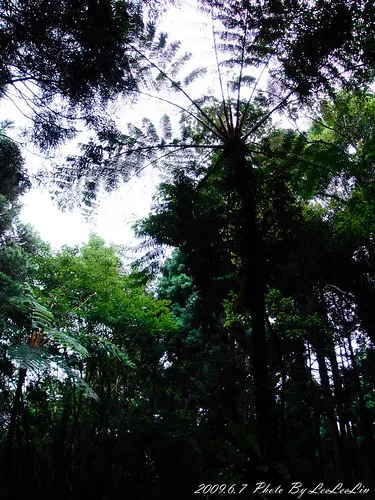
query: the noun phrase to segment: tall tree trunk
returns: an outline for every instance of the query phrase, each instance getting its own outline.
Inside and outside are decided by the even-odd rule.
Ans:
[[[327,367],[324,352],[324,346],[319,338],[315,347],[319,369],[319,373],[323,392],[323,396],[324,410],[327,417],[327,434],[331,449],[331,453],[335,474],[335,480],[340,481],[344,481],[342,470],[339,442],[340,438],[338,431],[336,418],[334,413],[335,401],[331,389]],[[318,332],[318,336],[320,336],[322,332]]]
[[[271,427],[270,423],[272,402],[268,371],[268,352],[265,321],[266,312],[265,301],[265,273],[264,256],[262,250],[262,238],[257,224],[256,199],[256,188],[252,166],[246,161],[246,146],[240,139],[231,149],[230,154],[237,191],[242,205],[241,214],[241,237],[240,250],[244,268],[244,277],[238,300],[239,311],[249,310],[251,316],[252,334],[252,343],[251,348],[254,379],[257,429],[261,445],[265,453],[269,453],[269,445],[273,441],[270,437]]]
[[[351,365],[354,379],[355,390],[357,394],[359,403],[359,413],[360,425],[365,441],[365,448],[368,462],[372,473],[375,478],[375,463],[374,459],[375,453],[375,444],[373,434],[374,430],[372,421],[366,406],[363,390],[356,359],[352,344],[352,338],[351,329],[346,317],[344,301],[342,297],[339,306],[339,308],[342,322],[349,349],[349,353],[347,353],[346,344],[345,349],[347,356],[347,358]],[[358,462],[360,463],[362,457],[357,453]],[[353,441],[355,444],[355,434],[353,437]]]
[[[14,435],[17,423],[17,419],[20,414],[22,410],[22,388],[25,381],[27,370],[24,368],[20,368],[19,371],[17,385],[10,416],[10,421],[7,438],[7,465],[10,470],[12,468],[13,452],[13,445]]]
[[[348,420],[345,416],[343,401],[344,403],[344,398],[342,384],[334,345],[332,343],[329,347],[329,358],[332,369],[332,373],[335,398],[337,409],[338,420],[340,432],[340,454],[342,458],[343,473],[347,482],[351,482],[352,478],[353,463],[353,458],[350,452],[350,446],[347,433],[347,426]]]
[[[324,456],[322,446],[322,442],[320,430],[321,424],[321,413],[320,406],[317,401],[315,396],[312,407],[314,424],[315,440],[315,454],[317,455],[317,459],[319,470],[319,477],[322,481],[325,479]],[[312,388],[316,380],[313,373],[312,347],[308,339],[306,343],[308,356],[309,380]]]
[[[326,346],[327,356],[331,364],[334,393],[334,400],[337,412],[339,429],[340,431],[338,441],[342,468],[342,472],[346,481],[349,482],[352,480],[352,474],[351,457],[349,450],[346,428],[347,418],[345,421],[343,404],[344,400],[343,389],[337,358],[335,342],[330,332],[330,324],[327,300],[322,287],[320,290],[320,304],[324,317],[324,321],[327,325]]]
[[[375,446],[373,434],[373,424],[366,406],[363,391],[356,360],[353,349],[351,336],[349,332],[348,339],[352,368],[354,376],[355,387],[359,401],[359,411],[362,430],[365,440],[365,447],[367,458],[373,477],[375,477]]]

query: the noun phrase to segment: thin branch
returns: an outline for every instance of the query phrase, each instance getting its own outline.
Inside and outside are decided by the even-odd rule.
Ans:
[[[79,309],[86,303],[94,296],[97,295],[97,292],[94,292],[91,294],[77,306],[72,310],[65,314],[65,316],[69,315],[73,313]]]
[[[328,284],[328,286],[336,290],[341,293],[344,297],[348,296],[352,299],[355,299],[354,295],[353,295],[349,292],[347,292],[341,289],[335,285],[331,284]]]
[[[125,155],[131,156],[129,155],[139,153],[143,151],[147,151],[149,152],[159,150],[159,151],[165,148],[172,148],[172,151],[166,154],[174,154],[177,150],[190,149],[204,149],[217,150],[224,149],[224,145],[203,145],[177,144],[160,144],[152,146],[142,146],[138,148],[127,150],[122,151],[110,157],[110,161]],[[109,170],[112,167],[108,167]]]
[[[207,123],[202,120],[197,116],[183,107],[165,98],[162,98],[158,96],[150,94],[144,91],[135,90],[134,92],[153,98],[171,105],[181,110],[186,113],[192,117],[200,123],[207,129],[216,136],[217,136],[216,132],[212,128],[207,125]]]
[[[316,122],[318,123],[329,130],[330,130],[336,133],[350,142],[351,142],[352,139],[338,130],[334,128],[329,126],[325,123],[324,122],[319,120],[319,121]]]
[[[340,151],[341,152],[345,154],[347,154],[348,153],[344,149],[337,145],[333,143],[327,141],[321,140],[311,140],[313,141],[306,140],[306,144],[312,145],[315,144],[321,144],[327,146],[329,146]]]
[[[269,65],[272,55],[271,53],[269,57],[267,60],[264,65],[262,70],[257,79],[252,90],[249,98],[246,103],[245,109],[243,113],[239,122],[238,129],[238,131],[241,131],[243,126],[244,120],[246,119],[247,113],[251,103],[253,96],[258,85],[262,77],[264,72],[268,66]]]
[[[344,199],[334,194],[325,193],[318,196],[321,198],[330,198],[344,205],[347,205],[347,200]]]
[[[227,126],[229,129],[229,118],[228,113],[225,96],[224,95],[222,76],[221,74],[219,61],[217,47],[215,34],[213,22],[213,14],[211,20],[212,26],[213,42],[217,69],[218,73],[219,81],[221,92],[224,111]]]
[[[25,146],[26,143],[20,141],[3,133],[4,132],[0,132],[0,137],[4,138],[12,142],[17,144],[21,147],[28,153],[42,159],[47,160],[54,159],[58,158],[58,156],[52,155],[39,154],[29,149]]]
[[[55,91],[62,91],[59,88],[58,81],[51,78],[44,78],[40,76],[34,74],[30,74],[25,76],[20,76],[11,80],[11,81],[4,83],[11,85],[19,81],[23,82],[24,81],[35,81],[33,82],[48,84],[51,88],[54,86]],[[23,63],[26,67],[28,65],[27,58],[20,50],[15,50],[18,57]],[[24,70],[15,64],[9,63],[8,66],[12,67],[21,74]]]
[[[292,157],[280,155],[272,152],[266,152],[261,150],[251,149],[247,146],[247,152],[249,153],[258,154],[272,158],[275,158],[285,160],[290,160],[301,163],[311,166],[319,168],[322,168],[322,165],[297,157]]]
[[[24,117],[31,121],[36,121],[32,117],[23,112],[21,109],[12,98],[13,95],[14,99],[21,99],[26,104],[36,117],[40,119],[43,123],[49,123],[49,120],[35,110],[35,108],[29,103],[29,99],[25,98],[21,90],[14,86],[14,89],[18,92],[19,96],[18,97],[10,93],[8,91],[4,93],[7,97],[7,98],[11,100],[13,104]],[[77,129],[73,128],[68,128],[57,124],[58,128],[63,131],[78,133]],[[59,113],[55,112],[57,115]]]
[[[150,64],[162,74],[172,85],[174,87],[182,93],[205,118],[216,131],[215,135],[219,138],[224,139],[224,137],[221,130],[214,122],[196,102],[174,81],[162,70],[146,56],[139,50],[135,47],[129,43],[129,47],[131,48],[142,57]]]
[[[264,122],[275,112],[283,106],[284,106],[289,98],[293,93],[295,91],[291,91],[282,101],[268,112],[262,119],[257,122],[243,138],[243,140],[245,140],[253,133],[258,129],[259,129]]]
[[[36,111],[34,106],[30,104],[29,100],[30,101],[34,104],[34,103],[33,99],[29,98],[26,97],[20,89],[15,86],[14,89],[18,92],[19,96],[13,96],[17,99],[21,99],[38,118],[45,122],[49,122],[45,118]],[[45,106],[52,112],[56,114],[54,115],[58,115],[58,113],[50,108],[46,105],[43,102],[43,106]],[[29,90],[25,83],[24,82],[22,83],[26,86],[27,90]],[[8,95],[13,95],[9,93],[8,91]]]
[[[240,72],[238,85],[237,100],[237,110],[236,108],[237,115],[236,131],[241,130],[240,126],[237,128],[239,124],[240,102],[241,87],[244,64],[244,61],[245,51],[247,36],[247,29],[249,10],[248,8],[246,9],[245,28],[241,53],[241,57]]]
[[[55,110],[46,104],[44,99],[39,96],[31,89],[29,87],[25,82],[22,82],[23,84],[26,88],[34,97],[36,99],[40,102],[42,106],[49,110],[50,112],[54,114],[70,121],[74,121],[83,120],[87,119],[87,115],[85,116],[80,116],[76,117],[73,115],[65,115],[60,112]],[[22,98],[25,100],[29,100],[34,103],[34,99],[32,98],[26,98],[24,95]]]
[[[182,144],[158,144],[160,145],[148,146],[142,146],[138,148],[123,151],[113,156],[112,158],[118,157],[126,154],[127,155],[144,151],[161,150],[165,148],[182,149],[213,149],[215,150],[224,149],[224,145],[204,145]]]
[[[20,113],[28,120],[32,121],[32,118],[24,113],[16,103],[9,93],[10,92],[4,91],[4,95],[9,99]]]
[[[174,151],[168,151],[168,152],[152,160],[142,167],[137,170],[134,174],[129,177],[128,181],[132,180],[133,178],[137,176],[147,168],[157,163],[164,158],[172,155],[176,152]]]
[[[22,82],[30,80],[32,80],[35,78],[32,76],[27,76],[23,77],[13,78],[7,81],[3,82],[2,81],[2,85],[14,85],[15,83]]]

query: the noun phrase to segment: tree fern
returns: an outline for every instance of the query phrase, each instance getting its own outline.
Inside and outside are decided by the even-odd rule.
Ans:
[[[51,327],[53,320],[53,314],[36,298],[30,284],[25,284],[23,294],[19,297],[11,300],[12,304],[26,314],[24,330],[21,330],[22,337],[16,336],[8,349],[8,357],[22,369],[35,373],[41,370],[50,370],[55,365],[72,378],[74,382],[81,385],[85,384],[76,373],[72,371],[67,362],[64,358],[74,354],[83,359],[89,355],[88,350],[79,342],[75,338],[68,334],[57,330]],[[94,392],[86,388],[85,391],[91,397]],[[56,353],[53,348],[57,347],[60,352],[62,348],[65,354],[61,352]],[[26,336],[27,342],[24,341]]]
[[[58,369],[55,376],[60,379],[66,376],[89,397],[98,400],[98,396],[95,392],[76,371],[71,368],[68,363],[63,357],[52,354],[45,347],[31,347],[27,344],[11,346],[8,350],[8,355],[12,362],[16,363],[20,369],[26,370],[33,375],[40,376],[40,372],[54,373]],[[70,338],[68,343],[64,342],[70,346],[72,345],[72,339]],[[80,351],[86,350],[80,345]]]

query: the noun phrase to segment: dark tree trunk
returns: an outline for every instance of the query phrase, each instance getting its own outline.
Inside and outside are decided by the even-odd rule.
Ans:
[[[320,303],[324,316],[324,320],[327,325],[326,343],[327,347],[327,356],[330,362],[331,367],[334,392],[334,401],[337,411],[338,423],[340,432],[338,442],[341,460],[342,472],[346,481],[349,482],[352,480],[352,475],[351,456],[349,453],[349,449],[346,428],[346,424],[347,422],[344,417],[344,407],[343,405],[344,399],[342,382],[339,369],[334,339],[329,330],[329,319],[328,306],[323,288],[320,291]]]
[[[319,341],[316,349],[317,359],[319,368],[319,372],[323,394],[324,411],[327,417],[327,434],[331,450],[331,454],[335,472],[335,479],[338,481],[343,481],[343,477],[339,443],[340,437],[338,432],[337,423],[334,412],[335,402],[331,389],[327,367],[323,349]]]
[[[19,371],[17,385],[10,416],[10,422],[8,431],[7,442],[7,465],[10,470],[12,468],[13,452],[13,444],[15,431],[18,417],[22,411],[22,388],[25,381],[27,370],[24,368],[20,368]]]
[[[236,188],[241,204],[240,252],[244,270],[243,279],[238,299],[238,311],[249,311],[251,316],[252,336],[251,350],[255,391],[255,400],[257,429],[262,449],[267,454],[269,450],[271,431],[270,421],[272,409],[272,402],[268,371],[268,352],[265,321],[266,312],[265,301],[265,266],[262,245],[262,238],[257,223],[256,198],[256,186],[253,169],[246,159],[246,145],[240,140],[232,145],[229,154],[235,178]]]
[[[365,447],[367,458],[373,477],[375,477],[375,463],[374,459],[375,455],[375,444],[373,434],[373,424],[366,405],[356,360],[353,349],[351,336],[349,333],[348,340],[351,360],[354,377],[355,388],[358,396],[359,404],[359,411],[363,436],[365,439]]]

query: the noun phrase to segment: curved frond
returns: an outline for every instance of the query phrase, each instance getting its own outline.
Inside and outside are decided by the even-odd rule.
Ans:
[[[79,342],[75,338],[68,334],[52,329],[48,329],[46,333],[49,338],[55,342],[56,342],[65,348],[69,349],[83,358],[86,358],[89,354],[88,350]]]
[[[61,367],[65,372],[66,374],[72,381],[77,387],[78,389],[82,390],[83,394],[90,398],[96,400],[94,401],[99,401],[99,397],[95,391],[92,388],[84,379],[68,366],[66,365]]]
[[[28,370],[34,373],[43,370],[50,369],[51,361],[50,357],[48,353],[45,349],[38,347],[31,347],[27,344],[23,344],[9,347],[8,351],[8,355],[11,361],[13,361],[20,365],[20,367]]]
[[[14,305],[18,309],[23,312],[26,313],[29,318],[30,322],[29,329],[38,329],[43,330],[48,327],[52,323],[53,319],[53,314],[35,298],[33,291],[30,285],[24,283],[23,290],[23,294],[19,297],[15,297],[10,299],[10,303]]]
[[[112,360],[117,360],[122,364],[131,368],[135,368],[134,364],[129,358],[126,353],[122,351],[119,347],[109,340],[102,337],[98,335],[92,334],[80,334],[79,337],[80,340],[87,350],[89,356],[96,355],[103,355],[108,357]]]

